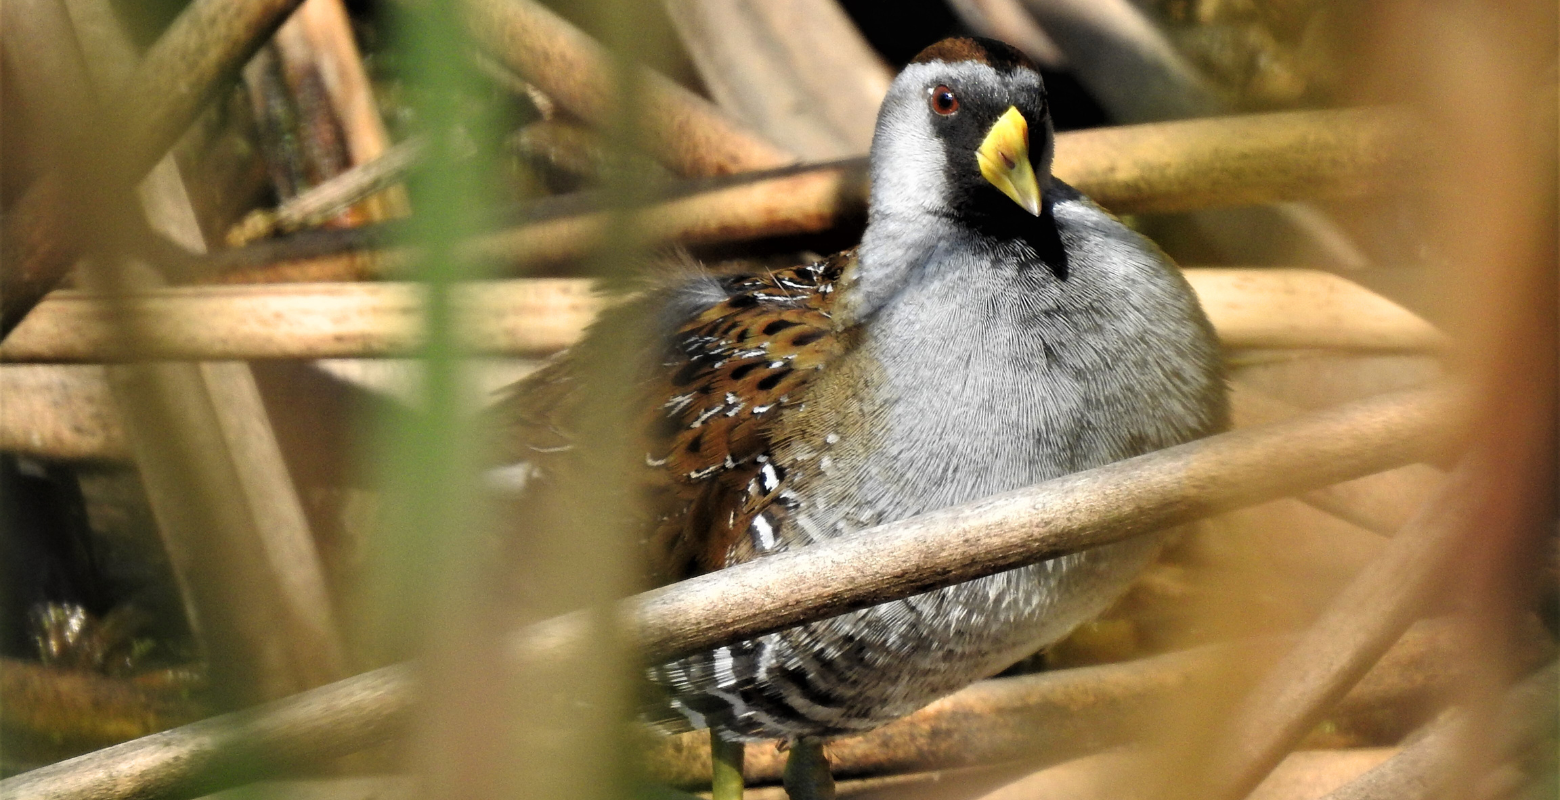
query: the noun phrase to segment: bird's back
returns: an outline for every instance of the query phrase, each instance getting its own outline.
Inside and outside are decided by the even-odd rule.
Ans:
[[[641,512],[646,570],[652,582],[662,585],[757,556],[742,535],[777,498],[788,477],[772,458],[779,419],[802,400],[809,386],[846,347],[831,314],[840,275],[852,265],[851,252],[821,262],[759,273],[717,276],[702,273],[669,282],[609,311],[588,331],[585,340],[509,390],[494,411],[511,460],[529,463],[535,487],[542,488],[563,460],[580,458],[575,435],[594,413],[626,419],[637,438],[633,487]]]

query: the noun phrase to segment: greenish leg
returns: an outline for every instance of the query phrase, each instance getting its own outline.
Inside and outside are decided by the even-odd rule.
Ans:
[[[743,771],[745,748],[744,743],[727,741],[723,739],[717,729],[712,727],[710,731],[711,750],[713,770],[712,777],[712,800],[741,800],[744,792]]]
[[[783,776],[783,782],[790,800],[835,800],[835,786],[823,748],[823,742],[821,738],[806,737],[792,743]]]

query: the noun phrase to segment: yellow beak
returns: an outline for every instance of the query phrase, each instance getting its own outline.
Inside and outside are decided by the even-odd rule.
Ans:
[[[1027,121],[1017,108],[1011,106],[992,127],[976,152],[982,175],[994,186],[1032,214],[1039,216],[1041,209],[1041,192],[1029,158]]]

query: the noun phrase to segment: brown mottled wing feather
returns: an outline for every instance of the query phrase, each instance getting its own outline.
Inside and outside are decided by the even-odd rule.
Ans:
[[[849,251],[821,263],[727,280],[727,298],[703,311],[677,331],[656,412],[665,433],[661,454],[652,458],[670,475],[676,502],[659,517],[652,541],[662,575],[672,579],[714,570],[756,555],[745,534],[756,516],[773,505],[784,482],[783,472],[770,460],[775,422],[786,408],[801,401],[810,382],[844,345],[832,315],[837,281],[854,256]]]
[[[844,346],[832,313],[840,275],[855,263],[853,250],[821,262],[772,272],[702,279],[692,291],[709,298],[690,306],[664,291],[612,312],[652,320],[661,308],[680,306],[689,310],[670,323],[662,352],[633,347],[619,334],[596,325],[586,340],[516,386],[499,411],[512,457],[528,460],[545,473],[550,458],[566,457],[573,440],[570,433],[580,405],[600,399],[587,383],[584,362],[607,352],[645,359],[644,380],[624,401],[641,409],[646,454],[641,493],[646,505],[646,539],[652,577],[662,584],[750,559],[759,553],[746,534],[757,516],[767,513],[777,520],[783,510],[775,506],[786,476],[770,458],[776,422],[785,409],[801,401],[811,380]]]

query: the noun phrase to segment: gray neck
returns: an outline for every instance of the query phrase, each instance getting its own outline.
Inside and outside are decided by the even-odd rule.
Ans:
[[[939,250],[961,234],[950,220],[932,213],[909,213],[881,210],[875,200],[859,252],[859,261],[849,300],[848,312],[853,322],[860,322],[873,315],[898,294],[930,263],[937,261]]]
[[[965,252],[994,244],[991,240],[949,215],[944,160],[941,145],[929,146],[925,135],[908,135],[902,128],[889,137],[882,123],[874,143],[868,223],[860,246],[856,271],[841,302],[847,322],[858,323],[875,314],[910,285],[923,278],[928,265],[944,262],[943,256],[956,246]],[[1034,164],[1040,185],[1050,191],[1049,123],[1047,119],[1045,141]]]
[[[936,75],[956,73],[962,69],[944,65],[912,64],[896,79],[882,105],[871,149],[871,188],[868,223],[859,252],[859,263],[848,294],[841,298],[845,316],[856,321],[865,319],[901,290],[912,274],[936,251],[939,240],[951,232],[952,222],[941,214],[948,191],[945,177],[947,166],[943,144],[932,128],[925,111],[924,86]]]

